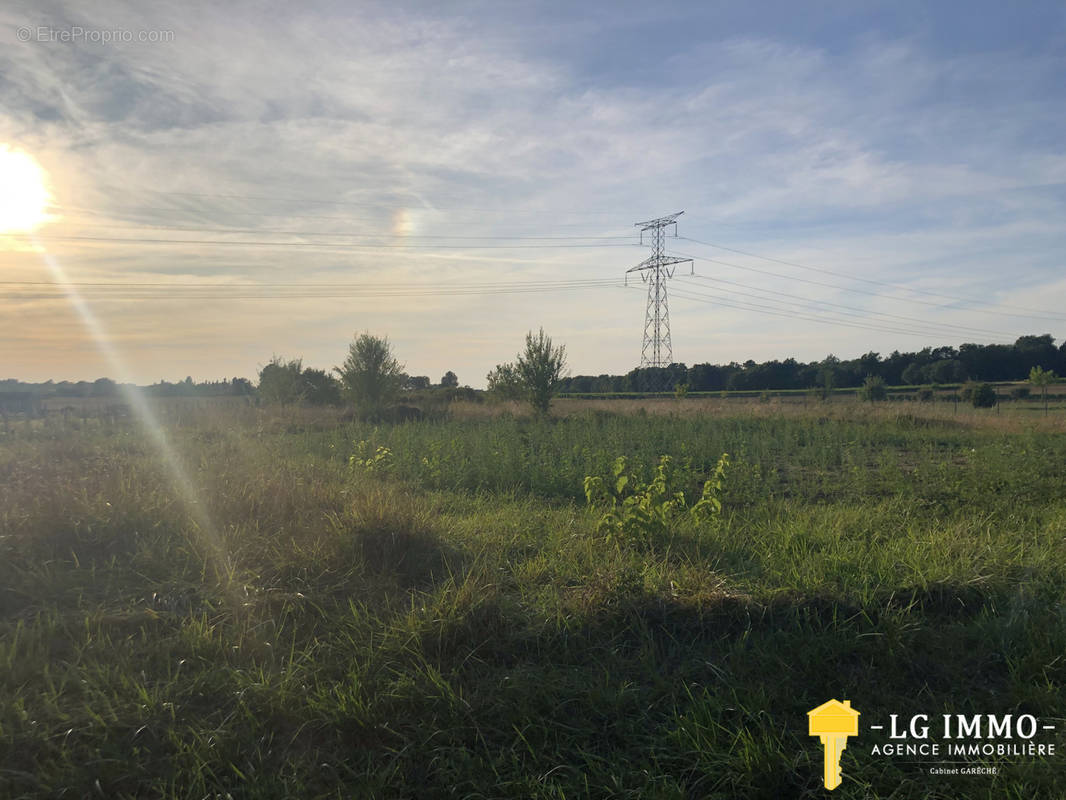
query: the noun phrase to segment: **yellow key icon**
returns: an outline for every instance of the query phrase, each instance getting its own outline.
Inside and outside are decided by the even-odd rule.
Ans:
[[[840,756],[845,748],[848,736],[855,736],[858,732],[858,719],[860,712],[852,709],[850,701],[846,700],[842,702],[833,699],[808,712],[810,736],[819,736],[824,749],[824,786],[831,791],[841,784]]]

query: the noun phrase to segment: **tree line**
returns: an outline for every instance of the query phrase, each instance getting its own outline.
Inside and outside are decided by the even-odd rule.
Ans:
[[[23,382],[16,379],[0,379],[0,393],[30,393],[43,397],[98,398],[109,398],[118,397],[123,387],[135,386],[131,384],[120,384],[109,378],[104,377],[91,381],[65,381]],[[249,379],[240,377],[213,381],[194,382],[190,375],[181,381],[173,382],[164,381],[138,388],[147,395],[157,397],[215,397],[256,395],[256,387]]]
[[[903,353],[897,350],[884,357],[875,351],[847,361],[830,355],[820,361],[800,362],[791,358],[763,362],[676,364],[663,368],[636,368],[624,375],[565,376],[565,346],[557,345],[542,330],[527,333],[525,345],[513,361],[498,365],[487,374],[488,391],[497,398],[529,401],[537,411],[546,411],[555,393],[597,393],[671,391],[728,391],[863,387],[871,379],[889,386],[960,383],[966,381],[1027,381],[1042,387],[1040,375],[1066,374],[1066,342],[1057,347],[1051,334],[1021,336],[1014,344],[944,346]],[[364,333],[353,339],[345,363],[328,371],[304,366],[301,359],[272,358],[259,372],[257,385],[244,378],[196,383],[190,377],[175,383],[163,382],[142,388],[147,394],[164,397],[194,396],[205,397],[257,395],[266,402],[356,406],[373,416],[396,404],[402,395],[440,389],[473,397],[475,391],[461,386],[455,372],[447,371],[436,384],[427,376],[409,376],[393,354],[388,339]],[[31,392],[40,396],[109,397],[118,395],[120,386],[106,377],[94,381],[26,383],[13,379],[0,380],[0,393]]]
[[[960,383],[966,381],[1025,381],[1034,367],[1062,374],[1066,373],[1066,342],[1057,347],[1051,334],[1021,336],[1014,344],[963,344],[957,348],[951,346],[927,347],[919,351],[903,353],[897,350],[883,357],[878,352],[869,352],[855,359],[845,360],[829,355],[820,361],[802,362],[789,358],[783,360],[734,362],[724,365],[701,363],[688,366],[680,362],[663,368],[636,368],[624,375],[579,375],[562,380],[558,390],[565,393],[603,393],[661,391],[683,386],[689,391],[723,391],[807,389],[813,387],[861,387],[869,376],[879,378],[888,386]]]

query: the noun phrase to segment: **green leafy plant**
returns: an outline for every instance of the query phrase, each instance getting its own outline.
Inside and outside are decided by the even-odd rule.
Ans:
[[[680,521],[686,517],[697,522],[711,519],[722,513],[720,496],[729,455],[723,453],[712,475],[704,484],[700,500],[690,507],[683,492],[676,487],[676,478],[671,457],[666,455],[661,456],[651,481],[645,483],[635,475],[627,472],[627,460],[623,455],[614,460],[608,482],[599,476],[585,476],[584,491],[588,506],[602,511],[596,530],[610,540],[647,542],[651,537],[671,532]]]
[[[1057,376],[1055,372],[1050,370],[1045,370],[1038,366],[1034,366],[1030,371],[1029,382],[1033,385],[1041,388],[1044,405],[1045,417],[1048,413],[1047,387],[1057,381]]]
[[[356,453],[349,458],[349,467],[353,469],[361,469],[371,474],[386,474],[392,470],[394,464],[392,451],[386,446],[377,446],[371,454],[371,444],[363,439],[356,446]]]
[[[704,521],[711,518],[716,518],[722,511],[721,495],[724,485],[725,472],[729,466],[729,457],[727,453],[723,453],[720,457],[712,474],[704,483],[700,499],[690,510],[691,516],[697,521]]]

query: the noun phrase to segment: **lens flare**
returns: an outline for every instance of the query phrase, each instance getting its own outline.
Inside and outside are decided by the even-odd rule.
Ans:
[[[62,266],[35,240],[54,281],[62,290],[114,374],[121,391],[131,410],[146,432],[153,446],[166,467],[172,485],[180,497],[193,525],[192,533],[200,545],[219,582],[226,588],[228,601],[235,604],[240,601],[230,578],[235,574],[235,566],[228,554],[218,530],[212,521],[196,487],[189,478],[181,460],[169,441],[166,432],[156,418],[143,392],[132,384],[132,378],[121,357],[100,321],[71,282]]]

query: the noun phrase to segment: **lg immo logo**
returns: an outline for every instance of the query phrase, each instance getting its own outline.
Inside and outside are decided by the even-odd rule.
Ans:
[[[903,719],[899,714],[888,714],[887,724],[867,724],[871,740],[869,755],[877,759],[905,758],[907,764],[917,764],[925,772],[934,776],[963,775],[996,775],[1000,768],[996,760],[1019,758],[1047,758],[1056,756],[1056,742],[1046,740],[1054,737],[1056,726],[1031,714],[961,714],[946,713],[937,715],[915,714]],[[840,758],[851,737],[857,737],[860,712],[853,708],[850,701],[832,699],[808,712],[809,735],[819,737],[823,750],[824,786],[830,790],[837,788],[842,780]]]
[[[809,735],[820,737],[824,753],[824,786],[831,791],[841,784],[840,756],[845,748],[849,736],[856,736],[858,732],[858,718],[861,713],[852,708],[849,700],[839,701],[832,699],[808,712]]]

